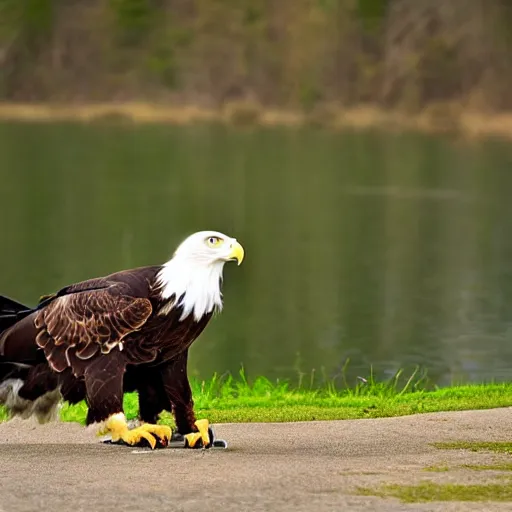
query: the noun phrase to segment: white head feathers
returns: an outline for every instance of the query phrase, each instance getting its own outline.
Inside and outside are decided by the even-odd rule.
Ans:
[[[197,322],[206,314],[211,312],[215,309],[220,311],[222,307],[222,295],[220,289],[224,264],[228,261],[236,260],[240,265],[244,256],[244,251],[241,245],[235,239],[215,231],[202,231],[193,234],[184,240],[176,250],[172,259],[165,264],[157,276],[157,283],[161,288],[161,297],[167,299],[174,296],[177,303],[171,303],[160,310],[160,314],[165,314],[177,307],[184,307],[180,320],[184,319],[193,312],[194,318]]]

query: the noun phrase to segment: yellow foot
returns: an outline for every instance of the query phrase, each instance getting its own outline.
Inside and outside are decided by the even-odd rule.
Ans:
[[[112,435],[112,442],[122,441],[128,445],[135,446],[142,442],[143,438],[147,441],[152,449],[156,448],[157,438],[163,446],[167,446],[172,434],[172,429],[168,426],[148,424],[144,424],[136,428],[129,430],[124,413],[118,413],[111,416],[106,423],[106,428]]]
[[[186,440],[186,446],[193,448],[197,445],[199,441],[203,441],[199,446],[205,447],[209,446],[211,441],[209,431],[209,420],[205,419],[195,421],[198,432],[190,433],[184,436]]]

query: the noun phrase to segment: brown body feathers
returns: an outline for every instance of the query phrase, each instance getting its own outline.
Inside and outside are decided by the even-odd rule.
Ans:
[[[86,399],[88,406],[87,424],[103,421],[110,415],[122,410],[123,392],[138,390],[141,420],[154,424],[162,410],[172,411],[175,415],[178,430],[184,434],[192,431],[195,420],[191,393],[187,375],[188,348],[206,326],[211,317],[211,312],[205,314],[197,322],[191,314],[181,321],[182,309],[176,304],[180,297],[162,298],[157,278],[161,266],[151,266],[121,272],[71,285],[50,296],[46,296],[35,310],[26,308],[18,313],[19,319],[0,334],[0,360],[4,365],[4,375],[0,374],[0,381],[19,378],[24,382],[18,393],[21,399],[33,401],[58,388],[64,399],[74,403]],[[6,375],[5,364],[15,363]]]

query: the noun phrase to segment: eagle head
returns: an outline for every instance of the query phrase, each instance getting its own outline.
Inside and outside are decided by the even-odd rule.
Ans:
[[[244,257],[244,249],[237,240],[217,231],[201,231],[191,235],[182,242],[176,250],[174,254],[174,258],[207,266],[212,265],[223,264],[229,261],[236,261],[240,265]]]
[[[165,314],[176,308],[183,308],[180,320],[186,319],[192,312],[196,321],[215,310],[221,311],[222,307],[222,295],[220,289],[224,264],[230,261],[237,261],[239,266],[244,258],[244,250],[242,246],[237,240],[217,231],[200,231],[189,236],[178,246],[171,260],[166,263],[158,274],[157,280],[161,291],[161,298],[165,300],[175,298],[177,302],[172,301],[160,310]]]

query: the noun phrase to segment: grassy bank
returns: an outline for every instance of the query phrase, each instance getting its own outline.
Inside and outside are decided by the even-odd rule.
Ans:
[[[192,381],[197,416],[208,418],[212,423],[235,422],[272,422],[371,418],[399,416],[420,413],[494,408],[512,406],[512,384],[491,384],[456,386],[440,389],[424,390],[422,381],[416,373],[404,379],[400,372],[391,380],[383,382],[362,379],[355,387],[338,389],[333,385],[327,385],[320,389],[313,390],[302,387],[291,388],[286,383],[272,382],[262,376],[249,383],[242,372],[239,377],[213,378],[207,381]],[[63,421],[85,422],[86,408],[84,402],[73,406],[64,405],[60,415]],[[137,394],[125,394],[125,412],[129,418],[136,418],[138,409]],[[171,415],[164,414],[161,422],[172,424]],[[5,419],[7,415],[2,411],[0,418]]]
[[[445,501],[461,501],[465,502],[486,501],[512,501],[512,484],[510,481],[506,483],[496,483],[476,485],[438,484],[429,482],[425,482],[418,485],[386,485],[377,490],[363,488],[359,490],[359,494],[366,496],[392,497],[400,499],[404,503],[411,503]]]
[[[507,458],[490,463],[474,464],[461,464],[426,467],[422,469],[428,473],[447,473],[454,471],[459,473],[476,472],[484,480],[486,471],[495,477],[495,481],[478,482],[478,484],[449,482],[423,481],[416,485],[392,484],[385,484],[376,488],[362,487],[358,488],[357,494],[367,496],[378,496],[384,498],[398,498],[404,503],[412,503],[442,501],[512,501],[512,482],[510,475],[512,465]],[[450,442],[433,443],[436,448],[443,450],[466,450],[474,452],[491,452],[508,456],[512,455],[512,442],[488,442],[458,441]]]
[[[414,113],[396,109],[386,109],[373,105],[364,105],[348,108],[344,108],[336,104],[324,105],[311,110],[266,108],[258,103],[249,101],[236,101],[226,103],[223,107],[209,108],[190,105],[157,104],[137,102],[111,103],[84,103],[80,104],[50,103],[31,104],[15,103],[0,103],[0,120],[7,121],[40,122],[75,122],[88,123],[95,122],[154,123],[178,125],[189,125],[195,123],[222,123],[235,126],[286,127],[301,127],[306,126],[324,128],[333,130],[360,129],[412,130],[417,132],[448,134],[466,137],[499,137],[512,140],[512,113],[487,113],[476,110],[469,110],[455,103],[436,103]]]

